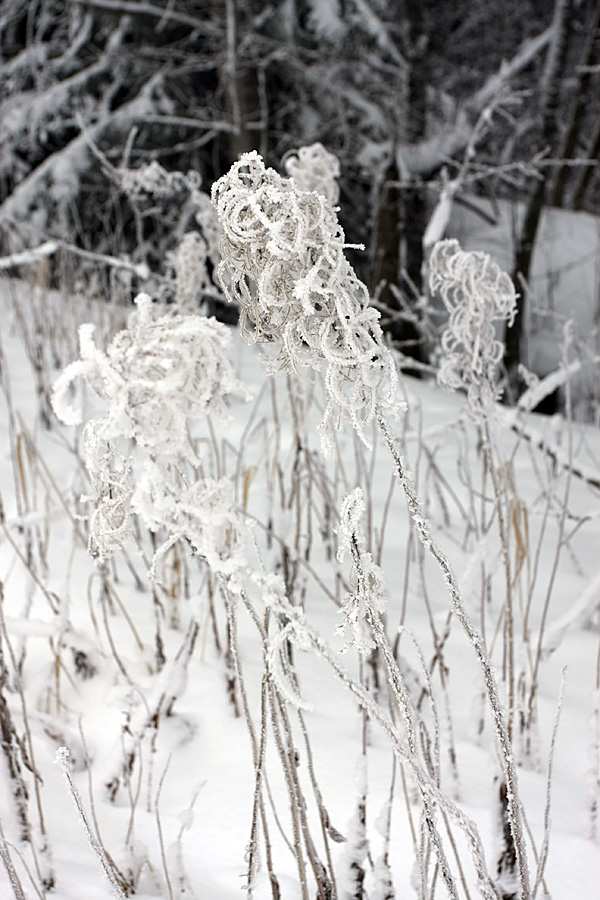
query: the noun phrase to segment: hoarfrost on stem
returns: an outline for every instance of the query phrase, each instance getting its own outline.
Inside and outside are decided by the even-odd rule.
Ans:
[[[340,541],[337,557],[341,563],[347,551],[351,554],[352,564],[349,579],[351,590],[346,596],[340,612],[344,615],[344,622],[335,630],[340,634],[345,634],[348,630],[353,634],[345,650],[354,645],[360,653],[367,653],[376,648],[371,632],[370,622],[375,616],[384,612],[387,604],[386,586],[383,570],[373,561],[371,553],[365,549],[365,542],[360,532],[365,506],[362,488],[358,487],[342,501],[340,521]]]

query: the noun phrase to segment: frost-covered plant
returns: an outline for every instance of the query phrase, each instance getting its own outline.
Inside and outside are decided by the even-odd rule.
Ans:
[[[124,166],[114,171],[118,185],[130,200],[136,219],[140,246],[144,245],[141,221],[145,215],[155,219],[157,233],[164,233],[164,251],[161,258],[166,262],[160,296],[174,299],[180,313],[186,314],[197,311],[203,296],[209,295],[214,299],[222,299],[220,288],[212,277],[220,262],[219,243],[222,231],[209,196],[200,189],[202,177],[195,172],[168,171],[155,161],[133,170]],[[184,230],[192,227],[194,219],[200,230]]]
[[[337,180],[340,175],[340,166],[337,157],[325,149],[321,143],[317,143],[291,151],[284,160],[285,169],[298,188],[303,191],[315,191],[325,196],[333,207],[339,199],[339,186]]]
[[[70,425],[80,422],[83,416],[68,397],[74,382],[81,377],[96,398],[105,404],[105,416],[88,421],[84,433],[85,461],[91,477],[95,510],[91,519],[90,551],[102,560],[108,557],[126,540],[131,510],[140,513],[151,529],[164,525],[171,534],[185,535],[192,543],[207,549],[212,545],[201,529],[212,503],[219,490],[205,482],[197,483],[195,473],[199,462],[190,440],[189,423],[210,414],[227,418],[225,394],[243,390],[229,363],[230,337],[227,327],[216,321],[198,316],[163,316],[153,319],[150,296],[143,294],[137,297],[137,312],[130,327],[117,334],[104,353],[93,341],[93,326],[85,325],[80,328],[80,359],[68,366],[56,383],[52,400],[57,416]],[[232,554],[238,547],[232,522],[227,522],[220,531],[227,531]],[[133,438],[138,454],[119,454],[118,447]],[[183,514],[193,504],[195,514]]]
[[[325,360],[326,411],[320,427],[324,454],[332,452],[334,428],[349,420],[365,442],[364,424],[375,420],[389,450],[419,539],[440,568],[455,612],[479,660],[495,725],[507,788],[507,810],[522,895],[529,898],[529,875],[514,756],[501,702],[497,680],[482,639],[471,620],[450,563],[434,539],[419,498],[389,426],[388,414],[399,409],[395,395],[397,376],[393,359],[383,340],[377,313],[368,307],[368,294],[344,257],[344,237],[333,208],[322,194],[299,191],[296,185],[265,166],[258,153],[245,154],[213,187],[212,199],[224,230],[221,270],[229,273],[232,284],[223,290],[242,305],[242,327],[249,341],[279,342],[280,352],[269,368],[317,367]],[[457,245],[449,244],[434,252],[434,287],[443,287],[453,311],[468,291],[480,328],[459,330],[471,353],[467,370],[470,385],[474,381],[474,409],[480,411],[487,402],[482,384],[490,379],[490,362],[498,351],[480,346],[489,338],[488,317],[497,317],[499,308],[511,310],[515,301],[512,286],[478,258],[466,268],[463,256],[456,258]],[[403,713],[410,745],[415,746],[409,698],[377,612],[365,609],[375,644],[384,656],[389,680]],[[358,575],[363,578],[359,549],[352,555]],[[449,340],[448,347],[461,360],[459,340]],[[438,857],[447,884],[452,883],[443,855]],[[479,312],[480,294],[487,302]],[[496,300],[489,282],[501,296]],[[459,312],[453,319],[462,322]]]
[[[361,535],[362,521],[366,509],[362,488],[357,488],[343,499],[340,518],[340,541],[337,555],[338,561],[342,563],[347,552],[353,562],[349,578],[351,590],[347,595],[340,611],[344,615],[344,620],[337,630],[341,635],[350,630],[353,636],[348,646],[354,645],[360,653],[368,653],[376,647],[371,631],[369,620],[374,614],[384,613],[387,603],[386,588],[383,570],[373,561],[372,556],[366,549],[364,539]]]
[[[474,420],[480,422],[488,418],[499,395],[495,377],[497,366],[502,357],[503,345],[496,337],[495,323],[502,322],[512,325],[516,312],[517,294],[510,278],[487,253],[462,251],[457,240],[443,240],[434,245],[429,261],[429,281],[431,290],[440,294],[450,316],[448,324],[443,333],[441,343],[443,361],[438,373],[438,383],[450,391],[464,386],[467,390],[469,412]]]
[[[85,465],[89,474],[92,492],[82,497],[82,501],[93,503],[94,510],[90,518],[88,548],[92,556],[101,560],[108,558],[122,546],[129,533],[134,488],[133,473],[133,457],[120,455],[111,441],[102,441],[94,422],[86,423],[83,436]]]
[[[323,451],[329,455],[333,446],[333,431],[349,420],[365,443],[364,425],[374,419],[378,410],[398,411],[399,405],[396,398],[397,374],[393,358],[383,339],[377,312],[368,305],[369,295],[344,256],[344,235],[332,206],[322,194],[299,190],[294,182],[265,167],[262,158],[255,152],[243,155],[230,171],[213,185],[212,199],[224,230],[219,271],[223,288],[230,300],[240,303],[242,331],[248,341],[279,342],[279,355],[270,361],[270,371],[297,369],[303,365],[318,369],[325,359],[326,408],[320,428]]]
[[[192,313],[198,310],[200,300],[209,283],[209,277],[206,263],[208,256],[208,248],[203,236],[198,232],[192,231],[185,234],[176,251],[172,256],[172,263],[175,275],[175,300],[178,310],[184,314]]]
[[[171,506],[171,521],[166,523],[173,535],[181,534],[188,540],[194,552],[206,561],[213,572],[227,576],[242,572],[245,562],[245,528],[243,522],[235,510],[231,481],[225,478],[217,479],[207,478],[198,480],[188,488],[183,490]]]
[[[118,332],[104,353],[94,344],[93,326],[83,325],[80,329],[80,359],[69,366],[56,383],[54,391],[54,406],[62,420],[73,423],[81,418],[71,405],[63,405],[63,399],[72,382],[78,377],[83,377],[96,396],[106,404],[106,416],[102,421],[101,435],[107,439],[118,436],[132,437],[151,455],[176,459],[183,457],[195,463],[196,457],[189,442],[188,421],[209,414],[227,416],[224,394],[241,389],[233,372],[228,356],[231,340],[227,328],[216,320],[197,316],[164,315],[154,321],[151,298],[141,293],[136,300],[137,310],[131,328]]]
[[[137,201],[147,198],[156,198],[167,199],[199,188],[201,181],[199,174],[193,171],[184,174],[178,171],[168,171],[155,160],[148,164],[135,169],[123,167],[117,170],[120,185],[125,194],[131,199]]]

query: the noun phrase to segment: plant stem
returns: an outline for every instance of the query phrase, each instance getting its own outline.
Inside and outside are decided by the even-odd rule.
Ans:
[[[521,900],[530,900],[531,896],[529,871],[527,862],[518,789],[518,782],[512,747],[501,704],[496,678],[481,637],[473,625],[467,613],[458,583],[448,560],[430,534],[429,526],[422,514],[421,503],[409,478],[383,414],[379,411],[377,415],[377,422],[394,462],[398,478],[405,495],[410,513],[422,543],[438,564],[450,594],[454,610],[475,651],[483,672],[486,689],[501,751],[501,759],[507,786],[507,799],[509,820],[515,845]]]

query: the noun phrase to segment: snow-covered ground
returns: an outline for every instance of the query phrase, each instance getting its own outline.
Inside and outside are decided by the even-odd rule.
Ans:
[[[243,895],[247,876],[256,778],[252,743],[243,710],[246,701],[258,748],[261,740],[261,696],[277,697],[286,710],[265,716],[264,815],[270,839],[267,852],[262,823],[257,829],[258,868],[253,889],[255,898],[271,897],[268,854],[284,900],[318,896],[310,861],[311,849],[335,876],[338,898],[351,897],[352,862],[365,868],[364,897],[422,897],[421,874],[439,897],[447,896],[421,818],[422,802],[409,766],[395,764],[389,734],[361,712],[356,699],[325,658],[296,645],[291,653],[302,709],[269,687],[277,666],[266,681],[261,629],[268,626],[260,588],[247,584],[248,602],[258,621],[238,598],[231,612],[239,628],[234,639],[221,584],[179,544],[165,551],[157,567],[158,584],[148,579],[153,543],[144,531],[101,570],[89,558],[79,496],[89,492],[77,429],[40,421],[48,383],[76,355],[76,325],[97,317],[100,343],[126,322],[123,309],[75,303],[36,286],[6,281],[0,284],[0,486],[4,517],[0,532],[0,581],[3,586],[3,693],[15,733],[0,760],[0,823],[20,885],[11,887],[5,866],[0,871],[0,897],[40,895],[40,874],[53,871],[57,900],[102,900],[112,895],[56,760],[59,747],[69,748],[73,774],[89,823],[112,861],[141,897],[227,900]],[[379,661],[377,671],[337,632],[352,562],[336,560],[341,499],[360,484],[366,497],[365,547],[384,570],[387,589],[386,629],[392,647],[403,625],[398,652],[399,669],[414,709],[420,713],[417,758],[429,761],[441,789],[479,828],[491,876],[501,849],[496,786],[501,770],[479,662],[455,615],[441,573],[416,538],[383,441],[375,434],[372,454],[349,431],[340,435],[335,459],[326,465],[319,456],[320,383],[312,378],[267,380],[256,349],[234,335],[234,368],[254,399],[231,398],[229,423],[199,424],[196,436],[205,476],[231,476],[237,508],[248,515],[248,557],[257,570],[282,573],[306,619],[350,677],[361,682],[406,738],[400,715]],[[536,895],[591,900],[599,895],[600,851],[596,808],[600,798],[599,606],[600,602],[600,434],[590,426],[572,425],[563,417],[512,419],[504,410],[492,424],[494,462],[510,538],[517,712],[512,730],[533,886],[540,859],[548,857]],[[436,540],[452,563],[472,622],[483,633],[504,698],[508,660],[503,562],[490,477],[484,478],[481,443],[460,396],[444,393],[431,381],[401,378],[408,414],[394,426]],[[478,896],[471,856],[456,824],[449,835],[439,809],[440,830],[459,896]],[[8,757],[19,764],[33,840],[22,841]],[[395,893],[384,893],[380,873],[390,815],[388,855]],[[357,811],[366,782],[366,847],[361,852]],[[303,892],[294,844],[301,845],[308,887]],[[237,647],[243,692],[227,647]],[[157,633],[165,663],[157,663]],[[26,759],[38,774],[37,792]],[[41,838],[38,793],[46,838]],[[320,797],[329,821],[317,812]]]

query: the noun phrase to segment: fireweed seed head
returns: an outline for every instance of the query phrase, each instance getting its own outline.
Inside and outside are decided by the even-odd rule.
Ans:
[[[517,310],[517,294],[510,278],[487,253],[462,251],[456,240],[443,240],[435,245],[429,258],[429,282],[431,291],[440,295],[449,314],[449,321],[440,341],[443,358],[438,374],[439,384],[450,391],[464,386],[467,390],[469,412],[473,419],[480,422],[489,417],[500,394],[495,382],[496,368],[502,357],[504,344],[496,338],[495,323],[504,321],[511,327]]]
[[[291,151],[284,159],[284,165],[287,173],[293,180],[298,189],[304,191],[314,191],[325,196],[333,207],[339,199],[339,186],[336,179],[340,177],[340,166],[337,157],[325,149],[321,143],[317,143]]]
[[[320,427],[323,450],[328,456],[334,444],[333,431],[349,420],[365,443],[364,425],[374,418],[378,409],[397,412],[401,407],[396,398],[397,374],[393,357],[384,342],[376,311],[368,306],[369,295],[344,256],[344,235],[331,204],[324,195],[300,190],[292,179],[282,178],[275,170],[266,168],[261,157],[255,152],[243,155],[213,187],[211,196],[224,231],[221,246],[220,282],[228,297],[241,305],[241,332],[249,342],[277,343],[278,355],[269,362],[271,372],[308,366],[317,369],[326,361],[325,385],[327,394],[325,414]]]
[[[83,326],[80,332],[80,360],[68,367],[55,385],[53,400],[55,409],[62,421],[74,421],[75,417],[65,398],[72,381],[81,376],[95,395],[105,402],[107,412],[101,426],[103,438],[131,437],[152,456],[172,458],[182,457],[194,461],[188,435],[188,421],[210,414],[227,417],[225,394],[244,390],[235,377],[229,359],[231,340],[227,327],[215,320],[197,316],[165,316],[153,320],[150,297],[141,293],[136,299],[137,311],[130,328],[117,333],[104,354],[94,343],[91,327]]]
[[[151,298],[141,294],[129,328],[118,333],[104,352],[94,343],[92,325],[80,329],[80,359],[67,368],[55,385],[53,397],[54,409],[62,420],[73,424],[81,420],[69,396],[74,382],[82,380],[104,407],[104,416],[90,419],[83,432],[85,460],[92,488],[90,496],[82,498],[95,506],[90,518],[90,553],[101,562],[111,556],[129,536],[132,513],[140,516],[152,532],[164,526],[171,536],[189,534],[193,547],[221,571],[234,569],[240,558],[239,528],[227,518],[227,485],[205,487],[202,480],[193,483],[198,462],[190,441],[189,430],[192,421],[211,413],[226,418],[226,393],[244,392],[229,361],[230,335],[225,325],[199,316],[163,316],[154,320]],[[205,526],[211,515],[216,525],[211,533]]]

